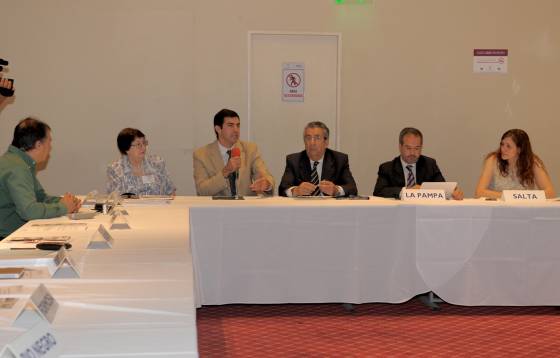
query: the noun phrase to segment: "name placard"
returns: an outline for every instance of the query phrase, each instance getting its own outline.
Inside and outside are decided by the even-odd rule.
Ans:
[[[30,328],[35,325],[39,321],[44,321],[52,324],[59,306],[58,303],[43,284],[40,284],[33,292],[28,299],[20,299],[13,305],[13,313],[9,313],[13,320],[12,325],[17,327]]]
[[[1,358],[35,358],[39,357],[44,358],[59,357],[61,353],[60,347],[60,343],[51,327],[44,321],[42,321],[37,324],[10,343],[5,346],[0,355]]]
[[[111,192],[108,198],[108,203],[112,205],[113,207],[119,205],[121,202],[121,197],[117,191],[112,191],[114,192]]]
[[[50,323],[52,324],[59,306],[58,303],[43,284],[40,284],[30,297],[30,301],[39,314]]]
[[[120,208],[115,211],[119,213],[122,215],[128,216],[129,214],[127,210],[123,208]]]
[[[546,202],[546,196],[544,190],[504,190],[502,193],[502,199],[506,202]]]
[[[119,194],[115,191],[114,191],[108,196],[107,200],[103,206],[103,214],[111,214],[112,210],[114,210],[115,207],[120,204],[121,198]]]
[[[401,191],[401,200],[406,201],[446,201],[445,192],[443,189],[411,189],[403,188]]]
[[[114,240],[110,233],[106,230],[102,223],[98,228],[92,236],[88,245],[88,249],[103,249],[112,248]]]
[[[118,210],[114,210],[112,213],[111,220],[111,225],[110,229],[112,230],[117,229],[129,229],[131,228],[126,218],[122,213],[122,212]]]
[[[3,298],[0,298],[0,317],[3,321],[10,322],[10,324],[15,323],[17,319],[20,315],[29,301],[28,297],[24,299],[19,297],[23,295],[23,286],[19,285],[17,286],[9,286],[0,288],[0,294]]]
[[[54,272],[52,273],[52,277],[57,278],[80,278],[80,273],[74,261],[67,250],[63,247],[58,250],[57,254],[53,259],[55,266]]]

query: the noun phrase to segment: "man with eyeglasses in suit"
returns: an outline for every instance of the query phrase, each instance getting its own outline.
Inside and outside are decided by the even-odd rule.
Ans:
[[[279,195],[291,197],[306,196],[329,196],[336,197],[357,195],[357,187],[349,167],[348,155],[328,148],[329,140],[329,128],[321,121],[309,122],[304,129],[303,137],[305,150],[300,152],[288,155],[286,159],[286,167],[279,188]]]

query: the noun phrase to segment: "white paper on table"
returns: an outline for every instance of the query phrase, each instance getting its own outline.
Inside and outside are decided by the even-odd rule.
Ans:
[[[88,228],[88,223],[79,223],[71,222],[69,223],[35,223],[25,226],[20,229],[23,232],[38,232],[56,235],[57,234],[66,234],[70,231],[80,231],[85,232]]]
[[[3,240],[2,243],[3,248],[8,249],[35,249],[38,243],[69,243],[71,240],[71,236],[65,235],[60,235],[58,236],[21,236],[9,237]]]

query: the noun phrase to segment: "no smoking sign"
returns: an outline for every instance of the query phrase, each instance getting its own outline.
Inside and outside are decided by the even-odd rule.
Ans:
[[[284,63],[282,70],[282,100],[290,102],[304,102],[304,74],[305,68],[303,63]]]

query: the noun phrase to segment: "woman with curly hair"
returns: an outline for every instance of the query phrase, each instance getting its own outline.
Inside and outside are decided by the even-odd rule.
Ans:
[[[477,185],[475,195],[477,197],[500,198],[503,190],[544,190],[547,198],[551,198],[555,197],[555,192],[550,178],[546,170],[543,162],[532,150],[529,138],[526,132],[520,129],[510,129],[503,134],[501,138],[500,147],[486,156],[482,172]]]

